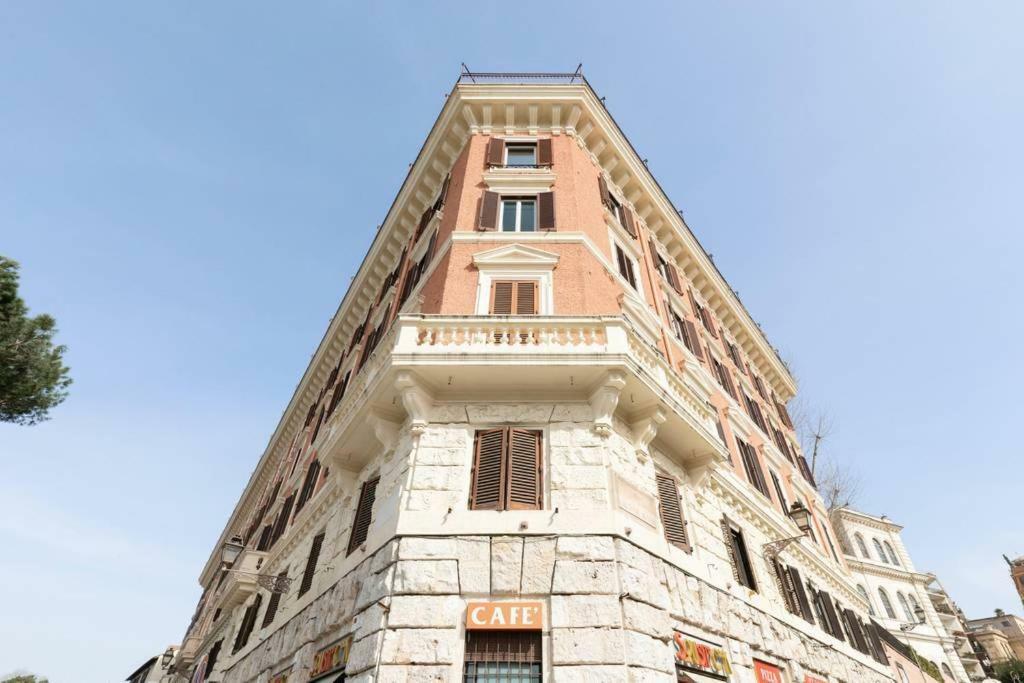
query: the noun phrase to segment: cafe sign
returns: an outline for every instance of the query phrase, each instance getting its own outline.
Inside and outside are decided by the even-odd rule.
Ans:
[[[675,659],[677,668],[706,674],[725,679],[733,673],[726,651],[717,645],[679,632],[674,632],[674,640],[676,648]]]
[[[349,636],[321,650],[314,655],[313,664],[308,678],[313,679],[336,670],[344,667],[347,663],[352,642],[352,636]]]
[[[530,602],[471,602],[467,604],[466,623],[466,630],[539,630],[543,628],[542,602]]]

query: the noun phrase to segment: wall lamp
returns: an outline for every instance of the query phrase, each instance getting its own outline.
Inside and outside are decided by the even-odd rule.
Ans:
[[[791,506],[788,514],[790,518],[797,526],[801,533],[800,535],[768,542],[762,546],[765,557],[773,561],[782,550],[792,543],[804,538],[808,532],[812,529],[811,512],[799,501],[795,501]]]
[[[925,612],[919,603],[914,610],[914,615],[918,621],[900,624],[899,629],[904,632],[912,631],[917,626],[925,623]]]

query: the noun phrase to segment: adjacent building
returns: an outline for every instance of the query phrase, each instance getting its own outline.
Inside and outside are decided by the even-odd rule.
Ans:
[[[1011,561],[1006,555],[1002,555],[1010,568],[1010,575],[1016,591],[1020,597],[1023,605],[1024,603],[1024,557],[1019,557]]]
[[[1002,609],[996,609],[994,617],[972,619],[967,622],[968,627],[985,650],[992,662],[997,663],[1013,659],[1024,660],[1024,619],[1014,615],[1005,613]]]
[[[856,588],[868,603],[870,613],[895,639],[914,651],[927,662],[931,662],[944,680],[960,682],[983,679],[984,675],[970,646],[963,629],[949,608],[936,599],[945,595],[933,574],[918,572],[901,538],[902,527],[884,516],[878,517],[847,508],[832,510],[831,516],[847,563],[855,580]]]
[[[204,590],[173,668],[194,681],[296,682],[317,681],[722,681],[870,683],[894,680],[878,631],[869,622],[872,599],[859,590],[798,445],[786,406],[797,390],[792,375],[587,82],[578,74],[463,74],[447,99],[198,579]]]

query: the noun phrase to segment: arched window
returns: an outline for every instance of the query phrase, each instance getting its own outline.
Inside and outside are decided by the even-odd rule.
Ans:
[[[900,683],[910,683],[909,678],[904,668],[900,663],[896,663],[896,667],[900,678]]]
[[[912,610],[915,615],[915,621],[917,621],[917,614],[920,606],[915,596],[911,593],[907,595],[910,606]]]
[[[855,533],[855,539],[862,557],[866,559],[871,559],[867,549],[863,536],[859,533]]]
[[[873,538],[873,542],[876,552],[880,559],[884,563],[888,563],[888,560],[881,544],[877,538]]]
[[[902,592],[897,592],[897,597],[901,607],[906,617],[908,623],[915,623],[916,619],[911,611],[906,598]]]
[[[868,605],[869,614],[872,616],[875,616],[875,612],[871,601],[869,595],[863,585],[859,584],[856,587],[858,591],[866,601]]]
[[[949,666],[944,661],[941,665],[943,675],[952,681],[956,680]]]
[[[891,602],[886,592],[882,587],[878,589],[880,599],[886,614],[890,619],[895,619],[897,618]]]
[[[891,544],[887,540],[884,544],[885,549],[892,564],[896,566],[900,566],[900,562],[899,562]]]

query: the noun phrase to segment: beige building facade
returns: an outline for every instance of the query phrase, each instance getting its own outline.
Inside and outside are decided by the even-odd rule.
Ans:
[[[1015,615],[1008,614],[999,608],[994,616],[985,618],[968,620],[968,626],[980,644],[984,647],[990,658],[995,663],[1015,659],[1024,660],[1024,619]]]
[[[895,679],[800,449],[785,405],[796,391],[794,379],[582,75],[472,75],[459,78],[430,133],[199,577],[204,591],[173,667],[190,681],[298,682],[315,681],[720,681],[872,683]]]

